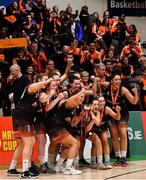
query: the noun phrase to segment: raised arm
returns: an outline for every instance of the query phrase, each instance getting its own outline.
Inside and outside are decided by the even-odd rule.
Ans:
[[[80,105],[80,103],[81,105],[84,99],[85,94],[85,90],[83,87],[80,92],[72,96],[66,101],[65,106],[67,108],[74,108]]]
[[[89,132],[92,128],[95,123],[96,126],[100,126],[101,121],[100,118],[100,112],[98,112],[96,116],[95,116],[93,112],[91,112],[91,115],[92,119],[89,124],[88,124],[86,128],[86,132]]]
[[[130,93],[128,89],[124,87],[122,87],[122,93],[127,99],[131,104],[137,104],[139,99],[138,95],[138,91],[136,87],[136,86],[131,90],[134,92],[134,96]]]
[[[73,61],[71,60],[69,60],[66,67],[65,72],[61,77],[60,83],[64,82],[68,77],[71,69],[71,67],[73,63]]]
[[[45,89],[48,84],[52,81],[52,78],[48,79],[47,81],[43,81],[31,84],[28,88],[28,93],[30,94],[34,94],[38,91],[42,89]]]
[[[91,76],[91,79],[93,83],[92,86],[93,95],[96,96],[97,88],[97,84],[96,77],[95,76]]]
[[[57,97],[53,100],[48,103],[50,104],[47,103],[45,107],[45,111],[47,112],[52,109],[53,109],[56,104],[62,99],[64,98],[64,97],[63,93],[59,93]]]
[[[120,120],[121,116],[120,112],[121,108],[118,106],[116,106],[116,112],[113,111],[110,107],[106,106],[105,113],[109,115],[114,119],[116,120]]]

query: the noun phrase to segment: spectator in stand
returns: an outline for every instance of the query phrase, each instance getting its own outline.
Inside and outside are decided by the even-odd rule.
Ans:
[[[23,4],[23,0],[19,0],[19,5],[18,3],[19,7],[20,13],[25,16],[31,12],[31,8],[29,3],[27,2],[24,3],[24,6]]]
[[[67,27],[67,33],[69,34],[70,38],[74,38],[78,40],[80,42],[82,42],[83,37],[83,33],[82,28],[80,22],[77,18],[75,20],[72,16],[72,19],[71,17]]]
[[[107,18],[103,18],[103,20],[102,20],[100,25],[99,26],[97,34],[98,34],[98,38],[97,40],[99,39],[100,40],[99,43],[101,43],[101,47],[105,49],[105,50],[109,49],[109,48],[111,44],[111,36],[110,31],[111,29],[109,25],[109,19]]]
[[[46,6],[46,1],[42,0],[37,0],[36,2],[32,1],[30,2],[34,5],[32,7],[32,11],[34,14],[34,19],[36,22],[37,26],[39,30],[42,30],[44,26],[44,18],[47,7]]]
[[[19,4],[15,1],[8,7],[7,8],[7,12],[5,16],[4,15],[5,22],[5,26],[9,29],[9,33],[12,35],[16,35],[15,34],[17,31],[18,26],[19,28],[20,20],[21,22],[20,15],[18,5]]]
[[[94,74],[93,70],[94,68],[94,63],[100,59],[100,52],[96,50],[96,46],[95,43],[90,43],[89,48],[89,50],[84,51],[81,57],[80,62],[81,66],[84,70],[89,72],[90,74]]]
[[[34,36],[35,36],[38,31],[37,25],[32,23],[32,17],[29,13],[26,17],[25,21],[21,27],[20,30],[20,32],[23,31],[28,35],[26,36],[29,36],[31,40]]]
[[[122,85],[128,89],[133,96],[134,94],[132,90],[136,85],[138,91],[139,101],[138,100],[137,104],[134,105],[132,104],[128,101],[127,100],[128,110],[131,111],[142,111],[143,109],[141,100],[142,98],[142,88],[140,83],[139,80],[136,79],[136,71],[133,75],[132,77],[131,74],[131,70],[130,65],[123,65],[122,68],[122,76],[123,74],[121,81],[122,79]]]
[[[129,64],[132,65],[133,65],[134,69],[134,71],[138,69],[140,69],[140,64],[139,66],[138,58],[143,55],[143,52],[140,46],[136,45],[135,38],[136,37],[130,36],[129,35],[128,41],[128,45],[123,48],[120,56],[121,59],[125,57],[126,56],[128,56],[129,60]]]
[[[77,47],[79,46],[78,41],[78,40],[73,38],[73,39],[70,40],[71,44],[68,48],[70,48],[68,50],[68,54],[77,55],[75,56],[80,56],[81,54],[81,49]]]
[[[114,17],[110,14],[109,10],[105,10],[103,14],[103,17],[102,22],[104,18],[105,20],[106,18],[106,20],[108,23],[107,22],[109,30],[111,30],[112,26],[115,22],[115,21]]]
[[[53,70],[55,69],[55,65],[53,60],[51,59],[50,58],[47,62],[46,69],[45,68],[45,73],[48,74]]]
[[[79,44],[78,40],[73,38],[72,40],[71,38],[71,45],[67,48],[70,48],[68,50],[68,54],[74,55],[73,56],[74,60],[74,66],[76,67],[74,67],[76,71],[80,71],[80,63],[81,53],[81,49],[77,46],[79,46]]]
[[[80,15],[79,16],[82,28],[83,32],[85,33],[85,32],[87,28],[87,26],[89,22],[89,16],[88,7],[86,6],[82,6],[81,8]]]
[[[49,21],[47,23],[46,29],[48,34],[52,35],[52,36],[58,33],[57,27],[58,15],[56,11],[52,11],[50,12]]]
[[[59,8],[56,4],[54,7],[53,5],[52,11],[57,14],[57,18],[59,15]]]
[[[67,7],[65,10],[65,14],[64,21],[68,24],[70,20],[75,18],[78,16],[77,12],[78,13],[76,10],[76,14],[74,14],[76,15],[72,14],[72,8],[69,3]]]
[[[95,69],[95,76],[98,76],[100,79],[101,84],[102,83],[106,81],[105,73],[106,69],[106,67],[103,63],[99,63],[99,65],[98,63]]]
[[[9,37],[9,35],[8,28],[6,27],[1,27],[0,32],[0,39],[5,39]]]
[[[141,80],[142,86],[142,101],[144,109],[145,112],[146,110],[146,68],[142,70],[142,76]]]
[[[9,91],[8,86],[7,86],[5,77],[2,76],[2,72],[0,70],[0,117],[5,116],[10,116],[11,114],[11,105],[10,100],[8,94]]]
[[[139,57],[138,62],[139,60],[141,70],[144,70],[146,67],[146,55],[143,55]]]
[[[98,12],[94,12],[93,15],[92,28],[91,32],[92,31],[93,40],[96,40],[94,39],[98,38],[98,34],[97,34],[99,27],[101,23],[101,20],[99,18],[99,13]]]
[[[108,59],[112,61],[115,59],[115,51],[110,49],[109,49],[106,54],[105,59]]]
[[[30,84],[33,83],[34,79],[34,71],[33,66],[28,66],[26,70],[26,75],[28,78],[30,82]]]
[[[31,59],[32,61],[32,65],[34,68],[34,73],[44,73],[45,71],[47,60],[46,56],[42,49],[39,49],[38,46],[37,42],[34,41],[34,43],[33,41],[30,47],[30,50],[28,51],[28,55]]]
[[[130,66],[130,74],[132,75],[134,73],[134,69],[133,64],[132,66],[129,62],[129,58],[126,56],[122,59],[121,60],[122,66],[126,65],[127,67],[127,65]]]
[[[14,59],[19,66],[20,66],[22,74],[26,74],[26,71],[29,65],[30,66],[32,64],[32,60],[31,59],[27,54],[27,52],[25,48],[19,48],[17,52],[17,54],[15,58]]]
[[[140,35],[137,31],[136,26],[134,24],[130,24],[132,25],[129,25],[128,32],[129,33],[128,36],[134,36],[136,41],[135,43],[138,45],[140,45]]]
[[[104,62],[106,68],[105,73],[106,80],[110,82],[113,69],[113,61],[109,59],[106,59]]]
[[[121,51],[125,44],[126,36],[126,31],[128,31],[128,27],[126,23],[125,18],[126,18],[124,14],[121,14],[118,19],[113,25],[111,29],[112,40],[112,44],[116,47],[116,52],[117,50],[116,54],[119,53],[117,54],[121,53]]]

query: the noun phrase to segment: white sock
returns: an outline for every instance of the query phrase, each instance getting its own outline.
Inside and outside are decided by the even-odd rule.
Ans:
[[[121,157],[121,153],[122,152],[118,151],[116,152],[115,153],[116,158],[117,157]]]
[[[96,156],[91,156],[91,162],[92,164],[96,164]]]
[[[108,155],[104,155],[105,161],[105,163],[109,163],[110,161],[110,156]]]
[[[121,155],[122,157],[126,157],[127,151],[121,151]]]
[[[103,157],[101,156],[97,156],[97,160],[98,164],[102,164],[103,162]]]
[[[67,169],[72,167],[73,161],[73,159],[67,159],[66,167]]]
[[[13,160],[12,160],[10,165],[9,170],[12,169],[16,169],[17,161]]]
[[[45,163],[45,156],[39,156],[38,160],[39,159],[41,165]]]
[[[29,160],[25,159],[23,159],[22,164],[22,172],[28,171],[29,167]]]
[[[28,162],[28,166],[30,169],[31,165],[31,161]]]
[[[78,165],[79,160],[77,159],[79,159],[78,155],[75,159],[74,157],[73,164],[74,168],[78,168],[79,164]]]

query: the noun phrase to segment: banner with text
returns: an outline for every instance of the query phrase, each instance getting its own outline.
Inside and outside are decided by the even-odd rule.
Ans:
[[[118,0],[108,0],[107,3],[108,1],[107,5],[108,3],[108,9],[113,16],[118,16],[122,14],[125,14],[127,16],[146,16],[146,0],[122,0],[124,1]]]
[[[137,111],[139,112],[130,112],[129,126],[128,129],[129,142],[130,148],[130,154],[131,158],[133,156],[146,156],[146,112],[141,112]]]

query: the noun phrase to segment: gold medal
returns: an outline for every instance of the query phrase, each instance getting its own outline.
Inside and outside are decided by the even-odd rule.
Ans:
[[[91,132],[89,132],[90,137],[93,133]]]

